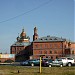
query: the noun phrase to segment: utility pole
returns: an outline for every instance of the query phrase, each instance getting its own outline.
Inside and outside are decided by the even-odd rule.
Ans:
[[[41,55],[40,57],[40,74],[42,70],[41,63]]]
[[[42,57],[46,55],[40,55],[40,70],[39,70],[41,74],[42,70],[42,66],[41,63],[42,61]]]

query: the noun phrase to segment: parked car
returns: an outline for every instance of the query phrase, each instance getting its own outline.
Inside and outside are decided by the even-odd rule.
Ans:
[[[20,65],[27,66],[29,65],[29,60],[28,60],[21,62]]]
[[[52,59],[49,59],[43,62],[43,66],[49,66],[49,63],[52,63]]]
[[[40,64],[40,60],[38,59],[30,59],[32,60],[27,60],[20,63],[22,65],[29,66],[27,65],[31,66],[38,65]]]
[[[43,67],[44,65],[45,67],[45,63],[50,59],[46,58],[42,58],[42,63],[41,61]]]
[[[68,57],[62,57],[57,60],[59,60],[63,62],[63,66],[69,66],[69,67],[73,65],[74,63],[74,58]]]
[[[75,65],[74,58],[68,57],[62,57],[58,59],[57,59],[51,63],[49,63],[49,67],[54,66],[61,66],[59,67],[65,66],[69,66],[69,67],[73,65],[74,63]]]
[[[55,60],[49,63],[49,67],[55,66],[59,66],[62,67],[63,66],[63,62],[57,59],[55,59]]]
[[[38,59],[33,59],[29,61],[29,64],[32,66],[36,65],[40,65],[40,60]]]

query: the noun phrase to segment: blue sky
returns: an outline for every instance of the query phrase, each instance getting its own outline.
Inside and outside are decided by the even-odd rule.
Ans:
[[[74,33],[75,35],[75,31],[74,28],[75,30],[74,12],[75,8],[74,8],[75,6],[74,5],[75,1],[73,0],[0,0],[0,52],[7,53],[5,52],[9,53],[10,51],[10,46],[16,41],[16,37],[17,37],[19,32],[20,35],[21,32],[23,27],[24,27],[25,31],[28,36],[30,36],[30,41],[32,41],[33,37],[33,30],[35,26],[38,28],[38,33],[39,37],[50,35],[50,36],[54,36],[61,37],[72,40],[73,41],[75,41],[75,37]],[[13,18],[15,19],[10,19]],[[46,3],[47,2],[49,3]],[[36,8],[38,9],[35,9]],[[22,16],[19,16],[20,15]],[[19,17],[16,17],[17,16]],[[15,17],[17,18],[14,18]]]

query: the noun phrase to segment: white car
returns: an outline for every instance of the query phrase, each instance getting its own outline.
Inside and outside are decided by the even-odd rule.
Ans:
[[[73,65],[74,63],[74,58],[68,57],[62,57],[57,60],[59,60],[63,62],[63,66],[69,66],[69,67]]]

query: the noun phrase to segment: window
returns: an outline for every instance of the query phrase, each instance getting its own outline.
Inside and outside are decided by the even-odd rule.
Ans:
[[[14,50],[15,55],[16,54],[16,50]]]
[[[52,51],[50,51],[50,54],[52,54]]]
[[[50,48],[52,48],[52,44],[50,44]]]
[[[54,48],[57,48],[57,44],[54,44]]]
[[[18,46],[17,49],[18,50],[19,50]]]
[[[44,39],[39,39],[42,40]]]
[[[36,43],[35,47],[38,48],[38,45]]]
[[[21,51],[21,48],[20,49]]]
[[[42,54],[42,51],[39,51],[39,54]]]
[[[74,51],[72,51],[72,54],[74,54]]]
[[[40,48],[42,48],[42,44],[40,44]]]
[[[47,54],[47,51],[44,51],[44,54]]]
[[[51,56],[51,59],[53,59],[53,56]]]
[[[16,46],[14,49],[16,50]]]
[[[54,40],[57,40],[57,38],[54,38]]]
[[[49,47],[47,46],[49,45],[45,44],[45,48]]]
[[[69,60],[73,60],[73,58],[66,58]]]
[[[55,54],[57,54],[57,51],[54,51]]]
[[[46,38],[45,40],[47,40]]]
[[[59,56],[56,56],[56,60],[58,57]]]

